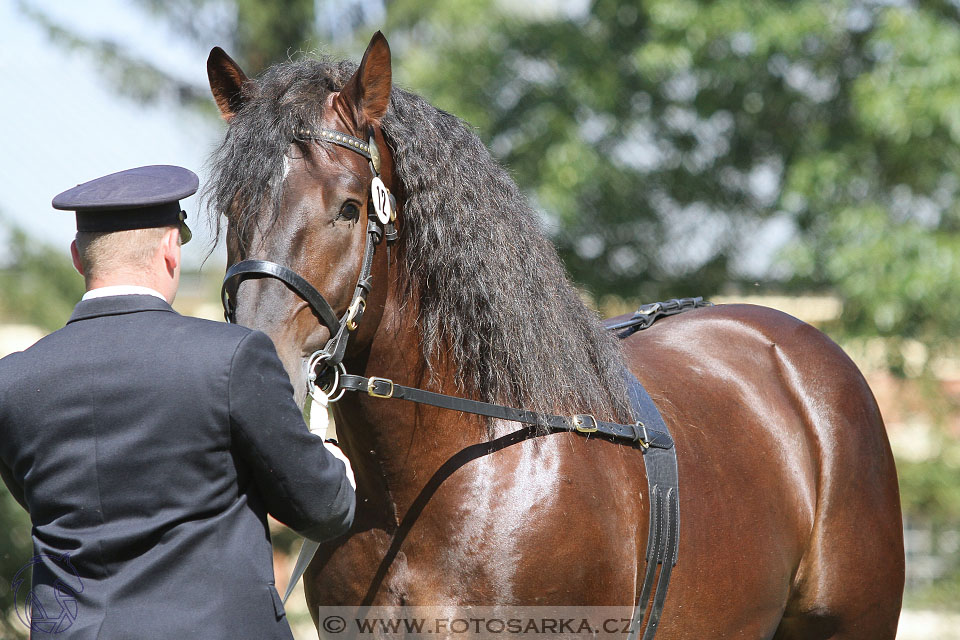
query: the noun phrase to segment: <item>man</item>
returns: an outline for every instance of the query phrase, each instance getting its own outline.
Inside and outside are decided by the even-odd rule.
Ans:
[[[180,316],[171,307],[179,283],[181,242],[190,239],[178,201],[196,192],[199,179],[182,167],[150,166],[119,172],[78,186],[55,197],[53,207],[76,212],[78,232],[70,251],[88,289],[65,326],[25,351],[0,360],[0,474],[16,498],[30,512],[35,549],[33,590],[14,583],[33,604],[32,636],[87,639],[220,638],[293,638],[274,584],[267,512],[306,537],[321,541],[343,535],[352,523],[356,502],[350,470],[304,424],[287,376],[267,335],[239,326]]]

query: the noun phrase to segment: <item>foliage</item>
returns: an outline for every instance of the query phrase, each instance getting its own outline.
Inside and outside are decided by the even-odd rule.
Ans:
[[[960,444],[945,442],[943,450],[933,459],[921,462],[902,461],[898,463],[902,502],[907,523],[914,528],[911,535],[920,537],[914,539],[914,557],[908,556],[908,567],[911,561],[921,568],[918,584],[910,585],[905,594],[905,605],[913,607],[955,610],[960,599],[960,499],[960,484],[956,481],[960,471]]]
[[[228,50],[244,68],[260,70],[299,51],[311,51],[319,44],[316,32],[317,10],[326,3],[313,0],[232,0],[228,2],[217,0],[128,0],[165,26],[172,36],[191,44],[208,46],[213,42]],[[82,34],[57,20],[30,0],[16,0],[18,9],[46,33],[50,41],[71,52],[83,53],[93,57],[119,93],[138,101],[148,103],[163,101],[173,102],[213,114],[215,110],[207,87],[194,84],[159,66],[113,36],[93,36]],[[362,12],[354,20],[362,18]]]
[[[960,484],[955,480],[960,473],[960,460],[948,461],[941,455],[931,460],[920,462],[902,461],[898,462],[898,474],[900,482],[902,505],[905,512],[923,515],[939,523],[960,522]]]
[[[782,184],[793,159],[832,141],[849,113],[838,108],[850,79],[835,72],[845,58],[860,56],[858,39],[836,15],[843,11],[820,2],[756,3],[739,0],[707,3],[660,0],[637,5],[597,0],[583,14],[541,16],[498,10],[500,3],[488,2],[481,22],[461,21],[451,2],[429,26],[408,24],[401,0],[393,6],[398,28],[419,28],[417,44],[397,55],[407,60],[409,81],[447,108],[472,120],[556,226],[555,238],[575,279],[595,292],[654,298],[715,292],[729,284],[744,286],[757,276],[744,265],[744,250],[767,221],[783,218],[795,225],[796,217],[781,211]]]
[[[782,2],[653,0],[640,4],[595,0],[584,12],[539,14],[493,1],[459,0],[429,3],[397,0],[390,7],[390,31],[405,81],[471,122],[532,193],[554,226],[555,238],[574,277],[597,294],[610,293],[648,298],[715,292],[760,281],[767,287],[796,290],[831,289],[847,303],[840,331],[860,335],[911,336],[932,344],[960,330],[960,311],[946,303],[958,289],[957,182],[960,130],[960,23],[953,5],[894,6],[867,2]],[[767,266],[762,259],[788,240],[790,250]]]
[[[49,331],[62,327],[85,290],[82,277],[77,273],[65,251],[39,243],[17,227],[8,227],[8,239],[6,245],[5,260],[0,266],[0,315],[14,321],[35,325]]]
[[[15,594],[11,590],[11,581],[22,566],[32,558],[32,542],[30,536],[30,521],[26,513],[5,488],[0,487],[0,613],[13,611]],[[15,615],[11,618],[6,615],[0,615],[0,636],[11,639],[26,637],[26,628],[20,625]]]

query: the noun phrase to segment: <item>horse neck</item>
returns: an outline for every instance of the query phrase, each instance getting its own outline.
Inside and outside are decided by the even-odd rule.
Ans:
[[[398,522],[437,469],[458,452],[486,439],[485,420],[479,417],[435,408],[398,399],[378,399],[358,393],[343,398],[337,405],[337,433],[354,466],[360,497],[375,513],[389,513]],[[389,282],[382,310],[369,346],[346,363],[350,373],[388,378],[399,384],[455,395],[463,394],[455,385],[455,367],[445,362],[428,363],[423,355],[416,320],[418,301],[406,299],[394,268],[389,268],[379,282]],[[397,256],[390,256],[388,260],[395,261]]]

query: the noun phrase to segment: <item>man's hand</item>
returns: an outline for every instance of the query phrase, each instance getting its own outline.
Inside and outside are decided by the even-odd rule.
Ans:
[[[346,476],[353,489],[356,490],[356,483],[352,467],[349,460],[345,454],[340,448],[335,440],[331,439],[324,440],[324,445],[332,455],[345,464],[345,470]]]

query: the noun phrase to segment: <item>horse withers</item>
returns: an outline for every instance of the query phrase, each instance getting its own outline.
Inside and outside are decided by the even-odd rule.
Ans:
[[[305,398],[310,357],[344,337],[341,372],[388,378],[398,384],[551,414],[589,414],[621,424],[632,420],[622,368],[626,365],[651,394],[675,439],[681,486],[679,560],[674,570],[657,638],[894,639],[904,582],[902,526],[895,466],[880,414],[864,378],[840,348],[814,328],[780,312],[749,305],[714,306],[670,317],[618,343],[583,304],[519,189],[463,121],[392,85],[389,46],[378,32],[359,64],[309,59],[278,64],[252,80],[222,51],[214,48],[207,63],[211,89],[229,130],[213,159],[211,202],[224,218],[229,262],[266,259],[300,275],[328,303],[335,321],[325,321],[291,282],[269,277],[239,278],[232,293],[237,321],[270,334],[301,402]],[[319,606],[436,605],[609,605],[634,606],[641,586],[649,513],[642,448],[582,434],[523,430],[518,423],[380,397],[382,392],[346,395],[333,405],[341,444],[353,462],[358,484],[358,512],[350,534],[322,546],[305,577],[307,600],[316,623]],[[371,233],[371,181],[375,174],[395,197],[395,242]]]

